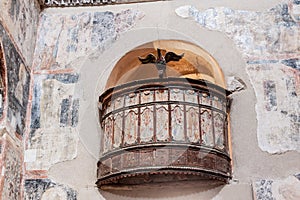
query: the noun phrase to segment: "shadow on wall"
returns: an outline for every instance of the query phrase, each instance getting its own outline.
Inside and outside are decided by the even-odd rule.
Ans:
[[[182,181],[177,183],[164,183],[152,185],[129,186],[117,187],[106,187],[99,191],[104,198],[104,199],[109,200],[135,198],[159,199],[166,198],[173,198],[175,197],[180,199],[190,195],[197,195],[196,199],[211,199],[215,196],[222,190],[225,185],[215,184],[208,181]]]

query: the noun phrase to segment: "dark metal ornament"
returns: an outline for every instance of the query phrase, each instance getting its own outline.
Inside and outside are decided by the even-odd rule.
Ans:
[[[180,55],[178,55],[173,52],[167,52],[164,57],[161,52],[161,49],[158,48],[157,51],[157,57],[151,53],[149,54],[144,58],[138,57],[142,64],[154,63],[158,71],[159,77],[159,78],[163,78],[166,77],[166,64],[171,61],[178,61],[184,56],[184,52]]]

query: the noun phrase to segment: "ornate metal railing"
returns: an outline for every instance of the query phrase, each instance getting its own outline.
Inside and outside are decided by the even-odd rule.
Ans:
[[[222,88],[206,81],[180,78],[162,78],[136,81],[109,89],[99,97],[100,109],[100,122],[102,129],[101,157],[98,163],[98,178],[97,185],[100,187],[107,184],[136,184],[148,182],[157,182],[175,180],[183,180],[208,179],[226,182],[230,179],[231,175],[230,157],[228,152],[227,99],[229,92]]]

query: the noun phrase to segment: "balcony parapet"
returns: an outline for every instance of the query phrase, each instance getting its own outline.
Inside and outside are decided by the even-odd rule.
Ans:
[[[98,186],[110,184],[138,184],[148,182],[162,182],[167,181],[204,179],[209,180],[215,180],[225,183],[231,178],[231,168],[228,143],[227,120],[228,108],[227,104],[229,92],[222,88],[207,81],[181,78],[164,78],[162,79],[149,79],[136,81],[111,88],[104,92],[99,98],[100,108],[99,113],[102,132],[101,156],[98,163]]]

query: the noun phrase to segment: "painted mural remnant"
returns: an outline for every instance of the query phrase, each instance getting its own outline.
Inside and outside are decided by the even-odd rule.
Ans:
[[[21,197],[21,184],[22,162],[22,156],[20,144],[16,141],[11,138],[6,132],[6,130],[1,130],[0,145],[0,171],[1,169],[0,182],[1,180],[0,187],[1,199],[20,199]]]
[[[276,83],[274,81],[268,80],[263,82],[264,90],[265,103],[266,103],[265,107],[267,111],[275,110],[276,112],[277,108],[277,104]]]
[[[77,153],[78,134],[76,130],[76,127],[78,123],[80,101],[79,103],[79,98],[74,95],[75,85],[78,81],[80,75],[76,74],[59,74],[35,75],[34,96],[32,105],[31,128],[32,128],[29,139],[28,146],[26,152],[31,159],[29,160],[25,160],[27,169],[32,170],[46,170],[54,164],[60,162],[73,159],[76,157]],[[31,156],[28,154],[35,154]]]
[[[261,149],[270,153],[281,153],[292,150],[300,151],[300,144],[299,105],[300,64],[299,59],[300,47],[299,43],[300,39],[300,24],[296,22],[295,18],[296,10],[290,9],[287,4],[281,4],[273,8],[262,12],[258,12],[242,10],[234,10],[230,8],[221,7],[217,8],[211,8],[204,11],[200,11],[194,6],[189,5],[180,7],[176,10],[177,15],[183,18],[192,18],[200,25],[208,29],[222,32],[232,39],[241,53],[247,65],[246,69],[257,98],[256,108],[258,123],[257,135],[259,146]],[[300,5],[295,0],[293,3],[294,8]],[[276,121],[281,123],[273,123]]]
[[[271,200],[275,200],[272,193],[272,187],[273,181],[271,180],[260,180],[255,183],[255,191],[256,199],[259,200],[264,200],[266,199]]]
[[[300,93],[299,89],[300,79],[300,71],[295,70],[279,63],[275,64],[249,65],[247,70],[255,90],[258,103],[256,105],[258,124],[258,140],[260,148],[271,153],[277,153],[292,150],[300,151],[300,144],[299,146],[300,137],[299,133],[300,127],[300,110],[299,97]],[[281,122],[279,123],[273,123],[275,122]]]
[[[55,182],[49,179],[28,179],[26,180],[25,181],[25,200],[35,200],[39,199],[43,200],[50,199],[71,200],[76,200],[77,198],[77,192],[73,189],[69,187]]]
[[[300,197],[300,184],[299,180],[295,177],[294,176],[290,176],[284,179],[278,180],[276,180],[264,179],[256,181],[254,185],[254,193],[255,199],[260,200],[264,200],[268,199],[271,200],[279,199],[294,200],[298,200]]]
[[[12,126],[19,135],[23,135],[25,128],[27,109],[29,98],[30,72],[28,68],[26,67],[24,62],[21,56],[16,49],[13,44],[8,35],[0,23],[0,38],[2,38],[2,42],[3,48],[3,52],[5,59],[7,82],[8,87],[7,92],[7,105],[8,103],[7,114],[8,120]]]
[[[37,32],[37,26],[39,18],[39,11],[40,13],[39,5],[36,0],[2,0],[0,4],[1,9],[0,16],[1,21],[5,27],[9,30],[14,42],[19,50],[21,50],[23,56],[25,60],[26,66],[31,66],[33,58],[34,51]]]
[[[77,14],[53,14],[45,12],[41,16],[38,36],[38,40],[36,48],[36,54],[34,64],[35,70],[47,70],[76,69],[80,69],[88,56],[95,57],[102,52],[114,42],[118,39],[120,35],[133,27],[143,16],[141,12],[129,9],[118,13],[114,13],[109,11],[103,12],[84,12]]]
[[[176,12],[180,17],[193,19],[200,25],[208,29],[222,32],[232,39],[246,60],[257,60],[261,59],[270,60],[277,60],[290,54],[294,56],[300,51],[299,45],[300,37],[299,25],[293,20],[289,12],[287,4],[281,4],[271,9],[263,12],[258,12],[242,10],[235,10],[225,7],[211,8],[204,11],[200,11],[194,6],[189,5],[177,8]]]

